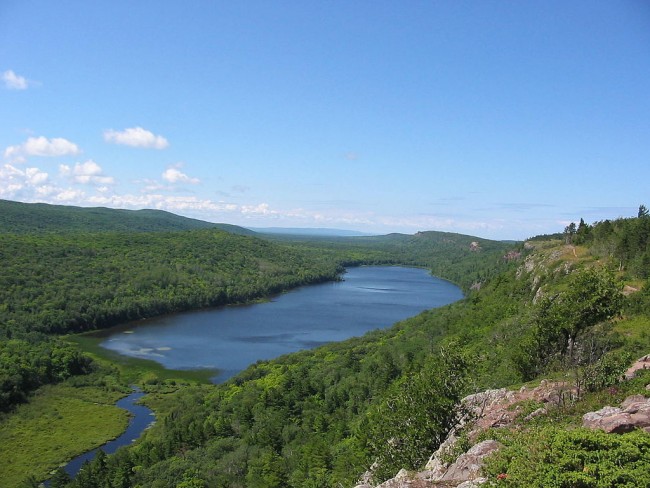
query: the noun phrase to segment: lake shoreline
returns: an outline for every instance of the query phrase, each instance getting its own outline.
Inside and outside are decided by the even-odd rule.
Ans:
[[[94,350],[107,349],[112,361],[125,356],[139,360],[160,363],[165,370],[188,371],[220,371],[211,380],[215,383],[222,382],[259,360],[266,360],[286,354],[362,335],[372,330],[388,328],[399,321],[464,298],[462,290],[452,282],[431,275],[426,268],[398,266],[360,266],[347,268],[343,280],[302,286],[267,298],[264,302],[229,305],[166,315],[127,323],[115,327],[83,334],[94,342]]]

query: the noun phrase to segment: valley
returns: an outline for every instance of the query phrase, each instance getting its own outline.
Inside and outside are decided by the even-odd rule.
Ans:
[[[6,448],[0,464],[18,467],[5,474],[8,486],[34,486],[52,476],[51,486],[355,486],[367,471],[372,487],[395,476],[399,470],[420,471],[456,424],[462,397],[489,389],[533,385],[546,378],[563,378],[577,393],[532,422],[520,420],[516,432],[504,426],[456,443],[456,456],[490,435],[505,447],[481,473],[494,482],[504,473],[515,486],[544,486],[550,476],[565,477],[574,471],[521,471],[518,444],[542,445],[560,430],[578,428],[580,415],[631,394],[642,394],[647,379],[621,383],[621,376],[632,360],[650,350],[647,250],[648,217],[594,223],[578,235],[560,234],[563,240],[531,239],[523,243],[503,243],[455,234],[426,232],[415,235],[328,237],[241,235],[214,229],[139,231],[114,230],[111,224],[93,232],[62,226],[57,232],[2,228],[2,295],[0,314],[2,329],[2,420],[0,436]],[[357,265],[418,266],[460,285],[466,298],[401,320],[389,327],[254,363],[217,386],[210,382],[211,372],[191,371],[177,364],[170,371],[149,360],[114,355],[83,334],[133,320],[224,305],[250,303],[307,284],[338,280],[344,268]],[[143,402],[155,411],[157,422],[133,445],[86,464],[74,481],[56,467],[74,456],[121,434],[124,412],[109,405],[129,392],[132,384],[144,390]],[[92,423],[83,430],[99,437],[66,440],[79,415]],[[636,433],[629,440],[639,448],[638,466],[646,466],[646,449]],[[38,421],[49,416],[61,418],[47,431],[39,432]],[[102,413],[87,413],[92,404],[106,404]],[[520,411],[530,413],[535,405],[522,402]],[[599,470],[591,470],[586,479],[599,480]],[[607,468],[608,476],[628,476]],[[66,208],[45,208],[65,215]],[[36,458],[19,452],[41,452]],[[26,451],[13,447],[18,441]]]

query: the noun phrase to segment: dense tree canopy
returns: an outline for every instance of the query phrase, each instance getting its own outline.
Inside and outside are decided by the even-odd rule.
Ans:
[[[588,378],[593,389],[617,382],[622,362],[611,354],[622,344],[644,347],[643,334],[627,338],[617,333],[611,321],[621,314],[647,316],[650,306],[648,287],[624,300],[619,279],[634,279],[640,288],[649,272],[647,215],[577,227],[569,245],[536,241],[527,247],[450,234],[422,233],[415,236],[393,235],[373,238],[309,239],[286,237],[268,240],[225,233],[214,229],[155,233],[112,232],[47,235],[31,234],[0,234],[0,320],[3,336],[0,349],[0,396],[5,410],[40,385],[89,371],[94,366],[73,347],[53,338],[59,333],[87,330],[156,314],[255,299],[301,284],[336,278],[343,265],[393,263],[428,266],[434,273],[461,283],[469,291],[465,300],[350,340],[257,363],[222,385],[184,386],[158,397],[158,421],[137,444],[109,456],[98,455],[70,484],[57,472],[56,484],[75,487],[120,486],[225,486],[349,487],[378,459],[375,482],[395,474],[397,466],[418,469],[454,423],[458,398],[478,390],[515,384],[542,375],[566,370],[567,362],[596,373]],[[557,259],[564,249],[568,252],[566,260]],[[590,256],[579,261],[580,252]]]

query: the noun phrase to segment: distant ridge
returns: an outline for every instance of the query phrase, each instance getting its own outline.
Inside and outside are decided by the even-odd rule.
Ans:
[[[150,209],[138,210],[113,209],[102,207],[83,207],[56,205],[41,203],[26,203],[4,200],[0,200],[0,232],[22,234],[28,233],[97,232],[121,231],[128,232],[156,232],[214,228],[241,235],[255,235],[253,231],[235,225],[212,223],[176,215],[166,211]]]
[[[351,230],[327,228],[294,228],[272,227],[266,228],[249,228],[257,233],[274,234],[282,234],[306,236],[321,236],[344,237],[350,237],[371,236],[377,234],[365,233]]]

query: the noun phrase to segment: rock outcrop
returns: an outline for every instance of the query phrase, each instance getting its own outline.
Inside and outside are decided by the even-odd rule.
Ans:
[[[496,451],[501,445],[497,442],[493,440],[487,440],[477,444],[461,455],[451,464],[447,467],[442,469],[438,468],[432,471],[425,471],[418,474],[419,477],[433,481],[444,481],[457,484],[467,481],[476,481],[480,476],[480,470],[483,464],[483,459]]]
[[[597,411],[588,413],[583,416],[583,427],[593,429],[600,429],[608,433],[622,433],[629,432],[638,428],[644,429],[646,432],[650,432],[650,398],[647,398],[642,395],[634,395],[625,399],[620,408],[618,407],[606,406]]]
[[[493,440],[486,440],[474,446],[465,453],[461,455],[452,463],[447,466],[434,456],[435,461],[430,461],[426,466],[432,468],[412,475],[403,469],[393,478],[377,486],[376,488],[424,488],[445,487],[468,488],[477,487],[488,481],[479,474],[485,458],[500,448],[500,444]],[[372,488],[368,483],[358,484],[356,488]],[[441,448],[436,452],[441,454]]]
[[[471,488],[476,487],[488,481],[480,476],[480,471],[484,458],[496,451],[500,446],[495,440],[488,440],[477,444],[450,463],[444,462],[454,450],[457,439],[455,433],[464,428],[471,442],[475,440],[479,433],[489,428],[504,427],[511,425],[522,415],[523,411],[517,404],[524,401],[536,401],[543,405],[560,404],[576,393],[567,383],[543,381],[535,388],[523,387],[516,391],[511,391],[504,388],[488,390],[465,397],[461,402],[468,414],[431,457],[422,472],[412,473],[402,470],[393,478],[375,487],[378,488],[429,488],[440,487]],[[370,482],[371,474],[369,471],[355,488],[372,488]],[[546,407],[541,407],[529,414],[530,418],[546,414]]]
[[[468,414],[440,446],[427,463],[423,472],[413,473],[402,470],[393,478],[375,488],[476,488],[488,481],[480,473],[485,458],[499,449],[500,444],[492,439],[478,443],[450,463],[444,461],[453,454],[458,439],[456,435],[461,429],[471,442],[475,442],[478,434],[489,428],[508,427],[522,418],[527,421],[541,415],[546,415],[550,405],[562,405],[575,399],[576,391],[569,383],[542,380],[536,388],[521,387],[518,391],[511,391],[504,388],[484,391],[464,398],[461,402]],[[609,433],[623,433],[640,428],[650,433],[650,399],[642,395],[634,395],[625,399],[619,407],[607,406],[595,412],[586,413],[583,417],[583,426],[592,429],[601,429]],[[626,378],[633,378],[638,370],[650,369],[650,354],[639,359],[627,370]],[[540,407],[524,416],[524,411],[519,403],[527,401],[539,402]],[[371,469],[355,488],[373,488],[371,484]],[[650,384],[645,388],[650,390]]]
[[[632,379],[636,375],[637,371],[645,369],[650,369],[650,353],[640,358],[626,371],[625,375],[626,379]]]

